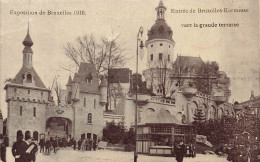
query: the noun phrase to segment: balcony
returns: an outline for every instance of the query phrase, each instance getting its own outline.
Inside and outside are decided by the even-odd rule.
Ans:
[[[226,102],[227,98],[224,96],[213,96],[213,98],[215,101],[217,105],[219,105],[225,102]]]
[[[182,89],[182,93],[186,98],[190,98],[194,96],[195,94],[196,96],[197,90],[198,89],[191,87],[185,87],[183,88]]]
[[[149,95],[141,94],[137,94],[137,104],[140,106],[146,105],[148,102],[150,98],[150,96]],[[134,94],[130,96],[133,98],[134,102],[136,102],[136,95]]]

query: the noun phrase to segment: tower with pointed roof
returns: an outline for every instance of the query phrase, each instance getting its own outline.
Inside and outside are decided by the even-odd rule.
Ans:
[[[165,92],[166,86],[159,82],[161,82],[165,83],[169,81],[163,81],[158,78],[162,77],[160,78],[166,78],[161,76],[166,75],[164,76],[169,75],[172,73],[171,66],[172,62],[173,64],[174,54],[174,50],[175,42],[172,37],[173,36],[173,32],[166,22],[165,17],[165,13],[167,8],[164,5],[162,0],[160,0],[160,1],[157,7],[155,8],[156,12],[156,20],[153,26],[148,31],[148,40],[146,40],[145,45],[147,49],[147,69],[143,71],[143,74],[145,78],[147,84],[147,88],[150,89],[156,94],[165,96],[166,90]]]
[[[169,64],[174,61],[173,60],[174,54],[174,49],[175,43],[172,37],[173,36],[173,32],[171,28],[167,25],[165,18],[165,14],[166,8],[163,3],[162,0],[160,0],[159,5],[155,8],[157,17],[155,23],[148,32],[148,39],[145,43],[145,45],[147,49],[147,67],[149,68],[153,68],[160,67],[160,65],[165,63]]]
[[[24,48],[22,52],[23,54],[23,61],[22,66],[20,70],[14,78],[10,82],[5,85],[6,95],[6,101],[8,106],[7,123],[7,134],[10,141],[10,146],[16,139],[16,134],[19,129],[23,132],[28,131],[33,135],[38,138],[38,134],[45,133],[45,109],[49,101],[50,90],[46,88],[33,66],[33,52],[31,48],[33,46],[33,42],[30,36],[29,29],[28,25],[27,35],[23,41]]]

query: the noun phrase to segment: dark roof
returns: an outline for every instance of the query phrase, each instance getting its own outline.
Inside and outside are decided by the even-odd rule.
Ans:
[[[173,32],[172,30],[163,19],[158,19],[148,32],[148,40],[150,40],[158,38],[163,39],[167,39],[174,42],[172,38]]]
[[[81,63],[79,69],[78,73],[76,73],[74,77],[73,82],[79,82],[80,84],[79,89],[81,90],[79,91],[86,92],[95,93],[99,93],[99,83],[97,74],[96,69],[94,64],[86,63]],[[90,75],[92,78],[92,82],[91,84],[87,83],[87,78],[88,80]]]
[[[190,67],[191,66],[200,66],[204,64],[204,63],[200,57],[184,56],[177,56],[177,57],[173,65],[176,66],[182,65],[181,66],[185,65]]]
[[[30,36],[29,31],[29,29],[27,33],[27,34],[23,42],[22,42],[25,47],[24,46],[23,53],[33,53],[32,49],[31,48],[32,44],[33,46],[33,42]]]
[[[15,78],[11,80],[11,83],[18,84],[24,85],[23,84],[23,82],[24,74],[28,72],[33,74],[34,77],[33,78],[35,82],[36,87],[45,88],[46,88],[42,81],[33,67],[29,68],[27,68],[24,66],[22,66],[22,67],[15,77]]]
[[[145,118],[139,123],[138,124],[138,125],[153,124],[170,124],[185,125],[179,121],[172,115],[166,110],[162,108],[157,113],[153,113]]]
[[[130,83],[130,78],[132,71],[127,68],[118,68],[116,69],[109,69],[108,72],[108,77],[109,79],[108,78],[109,83]]]
[[[160,8],[162,8],[166,9],[166,7],[164,5],[162,0],[160,0],[160,1],[157,8],[156,9],[156,10]]]

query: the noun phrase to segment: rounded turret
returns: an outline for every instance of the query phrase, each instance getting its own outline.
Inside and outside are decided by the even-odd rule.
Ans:
[[[104,76],[102,76],[101,79],[100,86],[99,84],[100,98],[100,103],[103,107],[107,102],[107,84],[106,80]]]

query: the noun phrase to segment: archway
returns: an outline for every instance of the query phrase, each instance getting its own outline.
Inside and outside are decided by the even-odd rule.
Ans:
[[[72,121],[70,119],[61,117],[51,117],[47,119],[46,124],[46,128],[47,136],[52,137],[54,137],[53,138],[57,136],[58,137],[67,137],[72,134]]]
[[[223,108],[219,108],[218,111],[218,118],[220,118],[224,115],[224,111]]]
[[[202,104],[202,109],[206,119],[208,119],[208,115],[209,117],[208,113],[208,109],[206,104],[204,104],[206,103]]]
[[[182,120],[183,114],[180,112],[179,111],[176,115],[176,119],[181,122],[182,122]]]
[[[198,110],[198,106],[196,102],[194,101],[190,103],[189,106],[189,121],[192,122],[194,121],[194,113],[195,115],[197,108]]]

